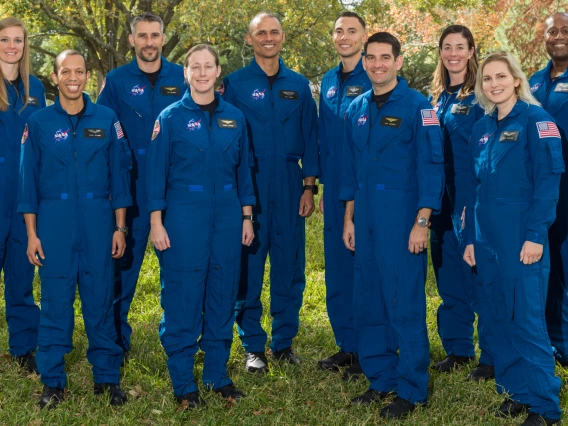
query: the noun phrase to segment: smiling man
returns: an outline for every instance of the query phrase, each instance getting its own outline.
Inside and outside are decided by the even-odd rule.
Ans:
[[[265,12],[255,16],[250,23],[246,41],[253,48],[254,58],[248,66],[229,75],[224,82],[224,99],[242,111],[248,123],[249,135],[255,158],[252,174],[257,202],[253,210],[256,237],[250,247],[244,247],[240,286],[236,307],[236,319],[240,336],[245,349],[246,369],[250,372],[267,372],[265,349],[267,335],[260,323],[262,312],[261,294],[266,258],[270,253],[270,311],[273,318],[271,348],[275,359],[295,364],[300,363],[292,350],[292,342],[298,331],[299,317],[305,283],[305,218],[310,216],[314,210],[314,193],[318,193],[315,180],[319,172],[316,106],[307,79],[287,68],[279,57],[285,38],[280,21],[275,15]]]
[[[115,324],[117,332],[117,343],[123,348],[126,362],[130,350],[132,329],[128,322],[128,314],[134,295],[150,232],[150,216],[147,210],[146,183],[146,153],[149,147],[153,131],[153,125],[160,112],[171,104],[181,99],[185,91],[185,86],[182,66],[168,62],[161,54],[165,39],[162,19],[153,13],[145,12],[135,17],[130,23],[131,33],[129,41],[134,50],[135,57],[131,62],[112,71],[107,75],[97,102],[110,108],[115,112],[124,127],[124,132],[130,143],[134,156],[131,190],[133,197],[133,206],[127,210],[126,228],[127,232],[127,250],[124,257],[115,263]]]
[[[27,256],[30,263],[38,267],[41,281],[41,306],[37,363],[44,387],[39,406],[53,408],[63,400],[67,379],[64,355],[71,352],[74,318],[74,303],[77,285],[81,299],[85,329],[89,342],[87,357],[92,366],[95,394],[109,393],[112,406],[126,403],[126,396],[119,386],[120,366],[123,352],[114,341],[116,334],[113,324],[112,300],[113,296],[113,260],[122,257],[125,249],[125,236],[121,231],[125,224],[126,209],[131,203],[129,188],[130,153],[116,115],[108,108],[93,104],[83,91],[89,78],[84,57],[78,51],[66,50],[56,57],[52,79],[59,92],[54,104],[32,115],[24,132],[22,142],[18,211],[24,214],[28,238]]]
[[[546,318],[548,331],[556,359],[564,366],[568,366],[568,191],[568,177],[564,172],[561,177],[560,194],[556,214],[556,219],[549,231],[549,239],[551,263],[546,310]],[[561,136],[564,161],[568,165],[568,13],[556,13],[547,18],[545,22],[545,32],[544,36],[545,46],[550,59],[548,65],[530,78],[531,92],[544,108],[555,120]]]
[[[358,360],[353,315],[353,253],[345,247],[342,241],[345,203],[339,200],[339,182],[344,130],[344,115],[352,101],[365,92],[371,89],[371,84],[362,64],[362,50],[365,39],[365,21],[354,12],[347,11],[340,14],[335,21],[333,33],[333,44],[341,60],[340,64],[325,74],[322,81],[320,95],[319,133],[320,149],[320,183],[324,183],[324,193],[320,199],[320,209],[324,216],[324,244],[326,295],[327,310],[339,352],[328,358],[319,361],[318,365],[322,370],[339,371],[339,367],[349,366],[343,376],[344,380],[357,377],[362,373]]]
[[[397,75],[403,61],[400,42],[390,33],[380,32],[371,36],[365,44],[363,64],[373,88],[353,101],[345,116],[345,134],[339,198],[346,201],[343,238],[347,249],[355,251],[354,268],[354,308],[359,362],[371,385],[365,393],[352,399],[352,403],[366,404],[385,399],[393,392],[398,396],[379,413],[386,418],[403,417],[426,402],[428,389],[429,344],[426,325],[426,304],[425,289],[429,219],[432,211],[440,210],[444,179],[444,165],[442,135],[436,114],[423,95],[409,88],[405,80]]]

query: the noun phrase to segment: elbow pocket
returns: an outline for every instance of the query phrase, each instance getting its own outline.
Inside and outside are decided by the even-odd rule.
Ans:
[[[444,159],[442,142],[440,138],[435,135],[430,134],[433,132],[427,132],[426,134],[428,154],[427,158],[433,163],[444,163]]]
[[[554,139],[546,142],[546,149],[549,167],[551,172],[555,174],[559,174],[564,172],[565,168],[560,140]]]

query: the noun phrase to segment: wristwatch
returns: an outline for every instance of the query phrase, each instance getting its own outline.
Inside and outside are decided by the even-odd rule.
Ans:
[[[120,227],[116,226],[114,230],[115,232],[118,231],[124,233],[125,236],[129,235],[128,234],[128,227]]]
[[[421,217],[415,219],[415,222],[419,227],[424,228],[430,227],[431,224],[430,223],[426,218]]]
[[[251,215],[242,215],[242,219],[243,221],[246,220],[251,220],[249,221],[254,222],[252,213]]]
[[[310,190],[312,191],[314,195],[317,195],[319,191],[318,190],[318,186],[316,185],[304,185],[303,189],[305,190],[303,191]]]

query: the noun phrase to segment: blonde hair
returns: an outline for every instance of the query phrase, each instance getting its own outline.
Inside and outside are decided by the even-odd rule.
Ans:
[[[478,70],[475,88],[475,94],[478,102],[488,113],[492,113],[495,108],[495,104],[490,101],[484,93],[482,88],[483,80],[483,70],[486,65],[490,63],[500,61],[507,65],[507,67],[513,78],[518,79],[520,82],[519,86],[515,88],[515,93],[518,99],[522,100],[527,103],[540,106],[540,104],[531,93],[529,84],[527,78],[521,69],[516,59],[508,52],[501,50],[494,52],[487,56]]]
[[[433,78],[431,86],[432,101],[431,102],[434,107],[442,94],[447,88],[449,77],[448,69],[444,66],[440,52],[442,51],[443,46],[443,42],[448,35],[455,34],[459,34],[463,36],[467,42],[469,50],[473,49],[473,55],[468,61],[467,66],[467,70],[464,82],[457,95],[457,100],[462,100],[474,92],[476,76],[478,68],[478,60],[477,51],[472,33],[467,27],[460,25],[451,25],[444,29],[439,39],[438,62]]]
[[[28,37],[27,31],[23,23],[18,19],[11,17],[0,19],[0,31],[6,28],[13,27],[19,27],[23,30],[24,36],[24,42],[23,55],[19,62],[19,74],[24,86],[24,104],[22,108],[23,110],[26,106],[29,98],[29,86],[30,64],[30,59]],[[8,98],[6,82],[0,66],[0,111],[7,111],[10,104]]]

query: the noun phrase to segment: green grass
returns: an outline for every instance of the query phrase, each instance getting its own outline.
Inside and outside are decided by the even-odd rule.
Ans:
[[[69,383],[66,401],[53,411],[39,411],[38,404],[42,386],[38,376],[28,376],[6,357],[0,359],[0,425],[207,425],[366,425],[387,424],[379,416],[381,404],[365,407],[352,407],[349,403],[351,398],[365,391],[368,385],[366,380],[344,383],[338,375],[319,371],[316,367],[317,360],[335,353],[336,349],[325,307],[325,294],[322,231],[323,216],[316,213],[307,223],[307,286],[300,318],[300,330],[294,349],[303,361],[301,367],[273,364],[270,373],[264,377],[251,375],[243,371],[243,353],[237,339],[233,347],[228,370],[237,387],[249,396],[233,407],[215,394],[202,390],[209,407],[191,411],[180,411],[172,393],[165,355],[158,338],[157,329],[161,314],[159,299],[158,263],[152,251],[148,248],[130,318],[134,331],[132,342],[132,360],[123,371],[122,384],[130,399],[124,407],[113,408],[106,401],[93,397],[91,368],[85,357],[87,343],[78,300],[76,304],[76,330],[74,336],[74,351],[66,357]],[[466,381],[467,366],[450,375],[431,374],[429,404],[405,420],[391,423],[399,425],[496,425],[505,426],[521,424],[522,420],[498,420],[491,413],[490,407],[501,402],[493,382],[478,384]],[[445,356],[436,330],[436,309],[440,302],[431,270],[427,284],[428,322],[432,361],[440,360]],[[0,352],[8,353],[4,304],[0,300]],[[201,377],[202,354],[197,354],[196,377]],[[568,393],[564,384],[561,400],[565,410],[568,406]],[[568,371],[558,368],[557,373],[566,383]],[[270,318],[265,314],[262,325],[269,330]],[[268,306],[268,288],[264,288],[263,303]]]

